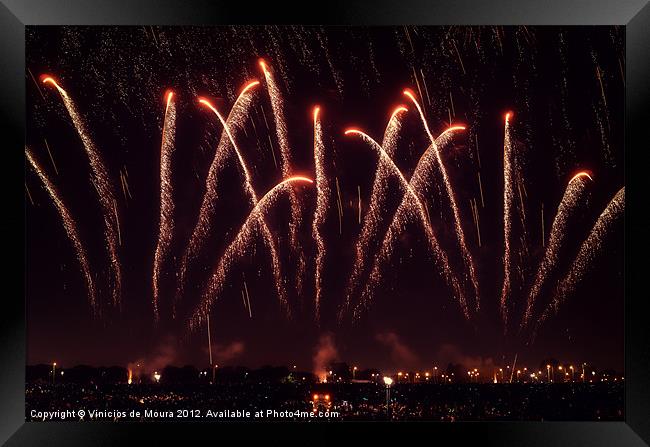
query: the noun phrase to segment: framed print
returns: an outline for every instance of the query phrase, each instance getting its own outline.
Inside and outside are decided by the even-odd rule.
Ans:
[[[643,305],[647,233],[643,218],[645,131],[648,114],[648,7],[643,1],[528,4],[462,2],[450,5],[414,1],[326,5],[317,15],[266,4],[142,2],[2,2],[2,115],[8,126],[6,145],[7,212],[16,224],[6,235],[23,235],[23,251],[10,254],[12,267],[22,271],[22,292],[6,294],[3,329],[3,439],[8,445],[114,443],[132,439],[165,440],[170,434],[257,431],[277,436],[321,430],[413,434],[500,445],[645,445],[650,440],[648,334]]]

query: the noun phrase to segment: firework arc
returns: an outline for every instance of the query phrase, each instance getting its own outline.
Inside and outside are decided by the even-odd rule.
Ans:
[[[195,259],[204,243],[211,228],[214,207],[219,196],[218,187],[218,177],[225,165],[230,153],[229,149],[234,139],[233,132],[242,129],[253,103],[254,88],[259,85],[259,81],[253,80],[245,85],[235,101],[225,121],[226,125],[217,145],[214,156],[205,181],[205,190],[197,220],[181,260],[178,271],[177,286],[174,304],[178,302],[183,294],[187,279],[187,270],[190,262]],[[200,104],[208,106],[215,112],[211,103],[205,99]],[[250,177],[246,168],[244,175]],[[246,184],[246,191],[250,194],[250,190]],[[237,157],[241,162],[240,153]]]
[[[406,88],[402,93],[411,100],[417,109],[426,133],[430,140],[433,151],[436,161],[436,166],[442,178],[447,196],[451,206],[454,219],[455,232],[458,240],[465,265],[468,270],[471,283],[473,288],[475,300],[475,312],[478,312],[480,308],[480,297],[478,280],[474,263],[471,253],[468,248],[466,242],[459,209],[457,205],[454,191],[449,178],[436,141],[431,132],[423,111],[413,92]]]
[[[112,276],[112,305],[121,307],[121,289],[122,277],[121,266],[118,253],[119,240],[120,236],[119,219],[113,187],[106,166],[100,153],[95,146],[87,130],[84,122],[78,112],[74,103],[68,94],[52,76],[42,75],[42,83],[53,85],[59,93],[64,105],[79,136],[88,158],[92,173],[92,178],[101,208],[104,224],[104,236],[109,257]]]
[[[250,213],[235,237],[225,250],[204,290],[201,302],[190,318],[190,329],[200,323],[210,310],[213,304],[223,289],[226,277],[233,263],[241,257],[247,245],[251,242],[256,230],[260,227],[265,214],[278,198],[281,192],[290,188],[294,182],[312,184],[313,180],[307,177],[299,176],[294,176],[286,179],[276,185],[261,198]]]
[[[217,116],[221,122],[235,152],[245,178],[245,189],[248,195],[252,207],[256,206],[258,202],[258,197],[253,187],[250,172],[243,156],[231,132],[227,122],[213,105],[204,98],[200,98],[199,102],[208,106]],[[264,218],[260,218],[260,223],[265,242],[271,254],[273,267],[274,281],[279,298],[284,305],[286,305],[286,295],[283,288],[281,279],[280,264],[278,253],[275,241],[271,232]]]
[[[168,91],[166,95],[166,106],[163,121],[160,162],[160,197],[159,230],[158,239],[154,255],[154,262],[152,279],[153,297],[153,309],[155,321],[159,320],[159,310],[160,278],[163,261],[170,249],[174,230],[174,209],[173,188],[171,180],[172,168],[172,155],[174,150],[176,110],[173,91]]]
[[[386,163],[380,162],[377,167],[373,183],[367,212],[364,217],[362,227],[355,248],[355,259],[352,266],[352,271],[347,283],[345,295],[345,302],[338,315],[339,321],[343,318],[343,313],[350,308],[352,296],[364,272],[366,255],[371,251],[371,245],[379,228],[388,185],[388,181],[391,171]],[[409,110],[401,104],[393,110],[387,124],[381,146],[390,158],[394,155],[397,139],[401,126],[401,115]]]
[[[510,241],[512,229],[512,220],[511,212],[513,196],[513,153],[510,132],[510,119],[512,116],[512,111],[505,114],[504,123],[504,152],[503,156],[504,182],[503,208],[504,232],[504,250],[503,261],[504,275],[500,301],[500,310],[504,326],[505,331],[508,323],[508,314],[507,299],[511,290],[511,252]]]
[[[88,260],[86,251],[81,241],[76,223],[62,199],[59,193],[38,162],[29,148],[25,146],[25,151],[27,158],[33,169],[39,178],[44,188],[50,197],[61,219],[65,231],[76,252],[77,259],[80,265],[88,293],[88,297],[91,308],[96,315],[99,313],[99,306],[96,297],[96,291]]]
[[[285,178],[292,176],[292,156],[287,134],[286,120],[284,114],[284,104],[281,92],[275,80],[272,70],[268,65],[264,59],[260,59],[259,63],[264,75],[273,113],[276,136],[280,148],[281,162],[281,169],[282,177]],[[303,278],[306,267],[306,263],[298,235],[298,231],[302,222],[301,205],[299,198],[294,190],[290,190],[289,195],[291,207],[291,216],[289,224],[290,232],[290,243],[293,251],[297,256],[296,289],[299,295],[302,290]]]
[[[525,313],[521,325],[522,330],[528,326],[532,317],[535,303],[538,298],[544,283],[555,268],[559,258],[559,251],[566,242],[567,238],[567,229],[569,218],[580,204],[584,202],[584,197],[587,191],[587,183],[586,179],[594,180],[588,172],[584,171],[578,173],[569,180],[562,199],[555,216],[551,229],[549,238],[543,258],[539,265],[537,273],[529,294]]]
[[[588,235],[581,245],[579,250],[575,258],[571,264],[571,268],[563,279],[558,284],[553,300],[547,307],[542,315],[537,322],[537,328],[543,322],[552,314],[558,312],[560,306],[569,296],[575,289],[577,285],[593,264],[596,257],[601,251],[605,238],[609,233],[613,224],[624,215],[625,203],[625,189],[623,186],[614,196],[597,219]]]
[[[578,179],[582,177],[586,177],[587,178],[593,182],[593,179],[589,172],[585,171],[581,171],[576,174],[569,180],[568,184],[571,184],[573,181]]]
[[[321,229],[325,221],[330,199],[331,191],[328,179],[325,172],[324,158],[325,152],[323,141],[322,128],[320,118],[320,106],[315,106],[313,112],[314,140],[314,155],[316,179],[316,203],[312,225],[312,232],[313,238],[316,243],[317,252],[315,262],[315,303],[314,301],[316,323],[320,321],[320,307],[322,295],[322,272],[324,263],[325,251],[325,244],[321,233]]]
[[[360,302],[356,308],[354,316],[358,316],[361,307],[367,306],[373,291],[378,285],[382,275],[382,268],[392,255],[396,240],[403,231],[407,221],[411,218],[421,221],[423,225],[429,246],[434,256],[434,260],[441,272],[443,277],[457,299],[465,318],[469,320],[470,316],[465,295],[459,284],[458,279],[450,265],[446,253],[442,250],[425,214],[414,208],[409,196],[405,195],[394,214],[382,241],[379,245],[379,251],[374,260],[369,277]],[[435,145],[430,145],[421,156],[416,166],[409,184],[414,191],[423,191],[432,177],[432,168],[436,161],[433,149],[444,147],[449,141],[454,132],[465,130],[465,126],[457,125],[448,128],[435,139]]]
[[[354,128],[350,128],[345,131],[345,135],[358,135],[379,153],[380,159],[384,161],[398,178],[405,191],[405,195],[404,199],[406,203],[405,207],[408,207],[410,212],[414,212],[420,219],[424,227],[428,242],[438,256],[441,253],[437,239],[427,216],[425,207],[412,186],[406,179],[402,173],[385,151],[377,142],[361,130]],[[353,318],[358,318],[360,310],[368,305],[370,285],[378,281],[378,272],[374,267],[369,281],[359,303],[355,307],[353,314]],[[380,253],[380,257],[384,256],[389,257],[391,254],[382,249]],[[379,265],[376,261],[376,266]]]

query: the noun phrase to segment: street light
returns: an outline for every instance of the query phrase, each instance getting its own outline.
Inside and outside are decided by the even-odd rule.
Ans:
[[[54,385],[55,381],[56,367],[57,363],[55,362],[53,362],[52,371],[52,382]]]
[[[357,371],[357,367],[355,365],[353,368],[353,380],[355,379],[356,371]]]

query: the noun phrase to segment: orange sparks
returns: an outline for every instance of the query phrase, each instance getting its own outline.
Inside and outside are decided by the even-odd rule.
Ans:
[[[292,162],[292,153],[287,133],[287,127],[284,112],[284,108],[282,94],[271,72],[268,68],[264,60],[260,59],[259,63],[264,73],[268,95],[273,113],[275,132],[281,155],[281,171],[283,177],[289,177],[293,171]],[[305,266],[306,264],[305,257],[298,234],[298,230],[302,220],[301,205],[295,192],[291,188],[289,195],[291,206],[291,215],[289,224],[290,230],[290,243],[293,253],[297,256],[298,264],[295,284],[297,293],[301,294]]]
[[[424,114],[419,103],[416,99],[412,91],[406,88],[403,92],[404,95],[408,96],[415,105],[422,119],[423,124],[426,132],[432,142],[436,142],[430,130],[427,122],[424,118]]]
[[[41,78],[42,82],[46,84],[47,83],[49,83],[56,87],[59,92],[63,97],[67,98],[68,96],[66,91],[58,84],[54,78],[48,75],[43,75]]]
[[[578,178],[582,177],[586,177],[593,182],[593,179],[588,171],[581,171],[576,174],[570,179],[568,183],[570,184],[571,183]]]
[[[169,108],[169,106],[172,100],[174,95],[173,91],[169,90],[168,90],[166,94],[166,107]]]
[[[544,255],[539,265],[535,280],[532,286],[528,297],[526,310],[520,327],[522,329],[526,328],[533,316],[535,309],[535,305],[542,291],[542,287],[551,275],[556,272],[560,254],[560,250],[564,247],[567,241],[567,229],[571,218],[575,213],[576,209],[584,202],[585,196],[588,192],[587,187],[587,182],[572,182],[577,178],[585,176],[591,179],[588,173],[583,171],[575,175],[568,184],[553,221],[548,241]]]
[[[122,275],[118,252],[118,246],[120,242],[119,218],[115,204],[113,186],[105,164],[100,153],[93,142],[82,118],[77,111],[74,102],[52,76],[44,75],[40,77],[42,82],[54,85],[58,90],[70,118],[81,140],[88,158],[92,173],[92,181],[95,187],[102,210],[105,230],[104,234],[111,263],[113,304],[116,305],[120,304]]]
[[[257,197],[255,193],[252,188],[251,177],[249,171],[237,144],[236,143],[232,134],[231,135],[230,127],[227,122],[215,107],[206,99],[199,97],[199,103],[203,104],[210,108],[217,116],[219,120],[222,124],[227,135],[235,151],[238,158],[244,174],[246,182],[246,188],[251,196],[254,202],[257,202]]]
[[[288,184],[294,182],[303,182],[312,184],[313,180],[307,177],[301,176],[292,176],[284,180],[276,185],[264,195],[255,206],[235,237],[231,242],[221,257],[204,291],[202,301],[190,319],[190,326],[194,327],[196,323],[200,323],[203,317],[208,315],[209,310],[223,288],[227,274],[235,260],[240,257],[245,248],[251,241],[254,234],[255,227],[260,224],[264,225],[263,220],[263,215],[268,208],[277,198],[280,192],[287,187]],[[286,306],[287,302],[281,301],[282,305]]]
[[[215,114],[219,115],[219,113],[212,103],[206,99],[202,97],[198,97],[198,102],[210,108]]]
[[[44,188],[50,197],[58,212],[67,235],[75,250],[87,286],[89,302],[93,311],[97,313],[99,309],[96,299],[96,291],[86,251],[84,246],[81,241],[77,225],[72,215],[66,206],[56,188],[52,183],[38,162],[29,148],[25,146],[25,154],[34,171],[41,181]]]
[[[260,82],[256,80],[252,80],[247,84],[245,86],[240,93],[239,97],[240,96],[244,95],[247,91],[256,86],[260,84]]]
[[[313,237],[316,243],[317,251],[315,262],[315,318],[318,323],[320,316],[320,305],[322,293],[322,271],[324,266],[325,248],[325,244],[321,233],[321,229],[326,219],[326,213],[329,207],[329,200],[330,192],[329,185],[325,171],[324,161],[325,151],[323,141],[321,124],[319,119],[320,107],[316,106],[313,110],[314,141],[313,146],[316,181],[316,205],[312,225],[312,231]]]
[[[448,128],[439,135],[437,139],[439,139],[449,133],[459,130],[466,130],[466,127],[462,125],[456,125]]]
[[[259,64],[262,69],[264,71],[265,75],[268,71],[266,63],[264,60],[265,59],[259,59]]]
[[[159,316],[158,305],[160,290],[160,282],[164,258],[168,255],[174,229],[174,224],[173,220],[174,208],[173,194],[171,178],[172,172],[172,165],[171,160],[174,147],[176,112],[173,100],[174,93],[169,89],[166,94],[166,107],[163,122],[160,158],[160,201],[158,242],[155,248],[152,280],[153,288],[153,309],[155,320],[158,321]]]
[[[401,105],[395,108],[391,114],[390,118],[389,119],[389,124],[399,113],[403,112],[407,112],[408,110],[405,106]]]
[[[212,204],[217,200],[218,194],[216,177],[223,167],[229,153],[228,146],[231,141],[229,136],[223,131],[218,144],[205,181],[205,190],[198,218],[186,249],[180,264],[175,302],[183,295],[188,264],[193,260],[202,243],[210,230],[210,222],[209,217],[213,210]],[[252,81],[245,86],[233,105],[226,119],[229,129],[241,130],[252,105],[251,98],[252,94],[251,89],[255,86],[257,81]],[[215,109],[207,99],[202,98],[202,104],[210,106],[214,113]],[[245,185],[249,196],[253,197],[252,189]],[[274,266],[280,267],[274,257]],[[274,274],[278,272],[276,268]]]
[[[431,142],[436,159],[436,163],[443,180],[448,198],[449,198],[454,218],[454,223],[458,241],[463,255],[464,261],[469,271],[471,282],[475,293],[476,301],[476,309],[478,312],[480,305],[480,300],[478,280],[473,260],[465,240],[464,231],[461,224],[461,218],[454,192],[438,148],[438,144],[431,133],[429,126],[422,109],[411,90],[406,89],[402,92],[413,102],[417,109],[421,119],[424,128]]]
[[[313,180],[307,177],[301,176],[295,176],[288,178],[281,182],[280,185],[282,185],[290,182],[299,181],[311,183],[313,183]]]

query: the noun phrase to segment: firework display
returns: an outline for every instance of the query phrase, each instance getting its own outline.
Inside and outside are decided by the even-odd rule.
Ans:
[[[113,272],[112,291],[113,304],[119,304],[121,292],[121,265],[118,257],[119,233],[119,220],[112,183],[101,155],[92,142],[83,120],[79,115],[73,101],[68,94],[51,76],[43,75],[42,82],[46,84],[52,84],[58,90],[72,122],[80,137],[89,160],[93,177],[92,181],[97,193],[98,199],[101,205],[104,219],[105,231],[105,238],[110,259],[111,268]]]
[[[485,369],[488,383],[551,383],[550,370],[516,367],[532,358],[598,356],[600,362],[617,364],[622,360],[621,321],[623,267],[618,239],[625,206],[622,154],[623,150],[624,32],[615,27],[592,29],[517,27],[145,27],[30,27],[27,32],[28,124],[25,153],[31,169],[26,172],[28,295],[28,318],[36,318],[31,338],[53,328],[41,316],[55,310],[43,282],[50,284],[54,298],[110,356],[126,364],[130,386],[145,363],[154,379],[171,362],[210,363],[199,377],[214,383],[219,363],[268,364],[309,362],[323,383],[334,379],[329,365],[347,356],[378,364],[399,384],[402,366],[429,373],[405,381],[452,383],[459,371],[478,384],[479,370],[454,369],[456,363]],[[52,223],[62,224],[80,271],[66,269],[67,256]],[[90,363],[105,363],[84,341],[77,354]],[[40,359],[58,349],[40,340],[30,358]],[[435,355],[450,359],[445,375],[429,368]],[[557,363],[563,383],[574,383],[574,366]],[[41,185],[57,214],[50,216],[35,185]],[[585,345],[598,345],[600,336],[611,341],[603,352]],[[313,406],[329,405],[316,391]],[[374,369],[366,382],[382,383]],[[601,287],[608,298],[591,300]],[[604,326],[611,323],[615,336],[609,339]],[[55,337],[68,344],[70,335]]]
[[[155,318],[158,318],[158,311],[157,304],[159,293],[159,277],[163,259],[170,246],[173,232],[173,215],[174,209],[173,194],[173,190],[171,182],[171,158],[173,151],[173,146],[175,118],[175,107],[173,101],[173,92],[168,92],[166,100],[165,116],[164,117],[161,150],[161,166],[160,223],[159,238],[156,248],[154,260],[153,283],[153,310]]]

